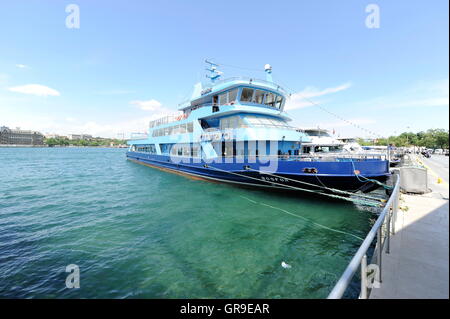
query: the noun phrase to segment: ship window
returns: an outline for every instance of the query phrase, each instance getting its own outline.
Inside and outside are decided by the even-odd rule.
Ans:
[[[259,121],[264,125],[272,125],[273,123],[270,119],[266,118],[260,118]]]
[[[275,94],[269,92],[269,93],[266,94],[266,97],[265,104],[272,107],[275,107],[275,96],[276,98]]]
[[[252,101],[253,91],[255,90],[248,88],[243,88],[242,91],[241,95],[241,99],[240,100],[244,102],[250,102]]]
[[[230,126],[229,118],[224,118],[220,120],[220,125],[221,123],[220,127],[222,130],[225,129],[229,128]]]
[[[263,104],[264,99],[264,95],[265,95],[264,91],[258,90],[257,89],[253,100],[252,101],[253,103],[262,104]]]
[[[326,152],[324,153],[331,152],[338,152],[342,151],[342,147],[340,146],[316,146],[314,150],[314,152]]]
[[[228,98],[227,100],[228,94],[229,93],[222,93],[224,94],[220,94],[219,97],[220,105],[224,105],[228,103]]]
[[[276,108],[280,109],[282,105],[283,101],[283,97],[279,95],[277,95],[276,104]]]
[[[187,131],[190,133],[194,132],[193,131],[193,123],[191,122],[189,123],[187,123]]]
[[[291,128],[288,123],[280,119],[252,116],[246,116],[244,117],[250,126],[255,126],[274,127]]]
[[[198,157],[199,155],[199,146],[193,145],[192,150],[192,156],[194,157]]]
[[[213,96],[213,105],[218,105],[219,98],[216,94],[216,96]]]
[[[230,91],[229,90],[229,94],[228,99],[229,103],[235,103],[237,99],[237,97],[238,89],[234,89]]]

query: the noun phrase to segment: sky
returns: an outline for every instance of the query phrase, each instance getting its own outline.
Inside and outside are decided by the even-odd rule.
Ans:
[[[377,137],[449,126],[449,25],[447,0],[382,0],[236,1],[181,1],[167,0],[163,1],[7,0],[0,2],[0,125],[57,134],[82,133],[105,137],[116,137],[146,130],[148,121],[176,111],[179,104],[189,98],[195,83],[206,80],[204,59],[210,59],[220,64],[223,77],[246,76],[264,78],[264,64],[269,63],[273,69],[273,79],[292,93],[285,106],[295,126],[326,128],[341,136]],[[79,21],[75,16],[71,4],[75,4],[79,10]]]

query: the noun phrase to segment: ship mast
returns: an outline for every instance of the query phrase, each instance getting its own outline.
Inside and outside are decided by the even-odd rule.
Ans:
[[[210,72],[209,76],[207,73],[206,77],[210,79],[213,84],[215,83],[217,79],[219,79],[222,74],[222,72],[217,70],[218,64],[205,60],[205,64],[206,63],[210,66],[206,70]]]

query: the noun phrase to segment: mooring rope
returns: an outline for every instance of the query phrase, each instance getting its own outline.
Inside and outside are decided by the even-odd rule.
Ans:
[[[248,170],[250,170],[269,175],[279,178],[282,178],[291,181],[310,186],[322,188],[333,192],[347,195],[356,196],[368,199],[382,202],[386,202],[386,200],[367,195],[354,193],[337,189],[328,187],[322,183],[319,179],[317,174],[314,174],[318,180],[321,185],[314,184],[289,178],[285,177],[279,176],[275,174],[264,171],[257,170],[253,169],[250,167],[248,167]]]
[[[354,173],[357,178],[360,182],[372,182],[377,184],[381,186],[385,189],[392,190],[394,186],[390,186],[379,181],[374,179],[370,179],[362,175],[358,174],[353,161],[351,158],[350,160],[352,164]],[[361,178],[365,179],[363,180],[359,179]]]
[[[241,195],[239,196],[255,204],[257,204],[281,211],[292,216],[299,218],[316,226],[331,231],[348,235],[363,241],[364,239],[358,236],[351,233],[335,229],[329,227],[315,222],[304,217],[293,213],[278,207],[272,206],[268,204],[260,202],[255,201],[244,196]]]
[[[329,194],[322,192],[306,189],[293,186],[289,185],[281,184],[273,181],[269,181],[257,178],[228,171],[217,168],[210,165],[206,167],[210,168],[226,173],[246,178],[256,180],[260,182],[262,181],[270,184],[274,184],[282,186],[282,188],[289,188],[302,191],[318,194],[329,197],[343,200],[351,202],[362,205],[374,207],[378,207],[382,206],[382,205],[378,203],[374,203],[357,199],[349,198],[337,195]]]

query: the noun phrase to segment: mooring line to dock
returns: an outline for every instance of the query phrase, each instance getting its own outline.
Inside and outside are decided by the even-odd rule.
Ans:
[[[391,190],[393,189],[393,187],[386,184],[382,183],[379,181],[374,179],[370,179],[362,175],[356,173],[357,171],[355,167],[354,162],[351,158],[350,161],[352,164],[352,165],[354,172],[355,175],[360,182],[372,182],[378,184],[378,185],[383,187],[384,189]],[[366,181],[364,181],[359,178],[362,178]]]
[[[239,196],[255,204],[257,204],[281,211],[292,216],[299,218],[312,224],[318,227],[331,231],[351,236],[358,239],[359,240],[363,241],[364,239],[358,236],[351,233],[331,228],[327,226],[317,223],[306,218],[302,216],[298,215],[295,214],[281,208],[277,207],[264,203],[255,201],[245,196],[241,195]]]
[[[263,173],[272,176],[279,178],[285,179],[290,181],[295,182],[309,186],[322,188],[336,193],[341,194],[353,196],[357,196],[363,198],[382,202],[386,202],[386,200],[367,195],[354,193],[337,189],[328,187],[321,182],[318,176],[318,174],[314,174],[314,175],[317,179],[321,185],[314,184],[289,178],[281,176],[279,176],[275,174],[264,171],[256,170],[249,167],[248,170],[251,170],[259,173]]]
[[[282,186],[284,188],[290,188],[296,190],[318,194],[329,197],[343,200],[362,205],[374,207],[380,207],[383,205],[380,203],[374,203],[367,200],[355,199],[346,197],[317,191],[298,187],[279,183],[273,181],[269,181],[257,178],[228,171],[224,170],[208,165],[208,168],[210,168],[226,173],[238,176],[249,179],[251,179],[268,183]],[[312,184],[312,185],[321,187],[318,185]],[[375,200],[380,201],[377,197]],[[353,195],[358,195],[356,194],[350,193]],[[372,198],[369,200],[374,200]],[[256,171],[259,172],[261,171]]]

